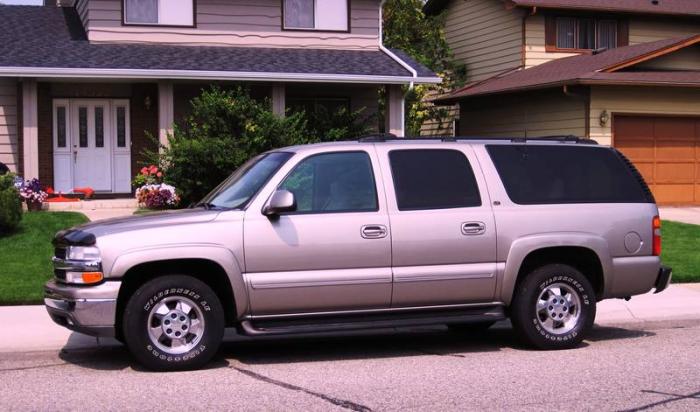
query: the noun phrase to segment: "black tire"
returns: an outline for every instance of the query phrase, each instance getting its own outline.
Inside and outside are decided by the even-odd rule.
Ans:
[[[209,362],[216,354],[223,338],[225,325],[223,309],[217,295],[204,283],[193,277],[181,275],[169,275],[156,278],[142,285],[129,299],[123,315],[123,336],[126,344],[133,356],[148,369],[160,371],[190,370],[200,368]],[[172,304],[182,297],[196,306],[189,313],[202,313],[203,325],[199,342],[186,352],[174,354],[167,352],[156,345],[148,332],[149,318],[152,309],[160,306],[164,303]],[[187,335],[194,341],[193,335]],[[182,326],[183,330],[190,324]]]
[[[448,327],[450,331],[458,333],[471,334],[479,334],[484,332],[496,323],[495,321],[483,321],[485,322],[480,322],[457,324],[449,324]]]
[[[594,290],[587,278],[576,268],[562,264],[548,264],[532,271],[516,288],[511,308],[511,320],[515,331],[520,340],[527,345],[540,349],[551,350],[575,348],[586,336],[593,326],[596,312],[596,299]],[[547,314],[552,310],[553,306],[547,306],[538,313],[536,306],[540,296],[546,288],[556,284],[562,284],[578,295],[579,303],[579,317],[572,325],[571,329],[559,333],[547,330],[540,319],[547,319]],[[559,308],[559,316],[566,309],[571,310],[564,302],[563,308]],[[547,293],[542,296],[551,296],[551,300],[557,298]]]

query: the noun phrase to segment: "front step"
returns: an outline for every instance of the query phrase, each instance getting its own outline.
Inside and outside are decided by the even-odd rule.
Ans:
[[[251,336],[274,335],[347,331],[352,330],[416,326],[443,324],[460,324],[484,322],[495,322],[506,318],[503,305],[486,305],[482,306],[456,309],[441,309],[400,311],[384,311],[377,313],[368,312],[349,315],[321,315],[305,317],[287,317],[244,320],[241,325],[244,334]]]

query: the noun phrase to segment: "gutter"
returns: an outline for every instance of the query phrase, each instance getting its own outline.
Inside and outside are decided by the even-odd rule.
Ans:
[[[29,77],[64,78],[105,78],[142,79],[222,80],[285,82],[365,83],[374,84],[408,84],[413,85],[414,82],[423,83],[439,83],[442,79],[430,77],[418,77],[414,69],[411,76],[360,75],[340,74],[287,73],[273,72],[242,72],[210,71],[150,69],[113,69],[79,68],[29,67],[0,67],[0,77],[14,77],[25,78]]]

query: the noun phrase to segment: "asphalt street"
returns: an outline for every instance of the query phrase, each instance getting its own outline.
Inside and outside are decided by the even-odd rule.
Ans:
[[[0,353],[0,410],[254,410],[259,411],[318,410],[385,411],[403,410],[603,410],[607,411],[700,410],[700,319],[597,326],[590,337],[578,349],[553,352],[534,351],[521,347],[515,340],[507,321],[479,335],[460,334],[438,327],[432,328],[359,333],[340,336],[283,338],[256,340],[231,336],[210,368],[195,372],[153,373],[141,369],[121,346],[51,351]]]

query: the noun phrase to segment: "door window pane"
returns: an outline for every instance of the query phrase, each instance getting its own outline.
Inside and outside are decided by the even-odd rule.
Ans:
[[[340,152],[315,155],[303,160],[283,182],[279,189],[288,190],[294,193],[297,204],[297,212],[308,213],[378,211],[376,187],[370,159],[366,152]]]
[[[559,17],[556,19],[557,35],[557,48],[566,49],[571,49],[575,48],[575,41],[576,19],[567,17]]]
[[[598,48],[604,48],[611,49],[617,47],[617,24],[615,20],[601,20],[597,22],[598,26]]]
[[[66,139],[67,134],[66,131],[66,107],[61,106],[56,108],[56,123],[57,131],[56,129],[57,143],[57,147],[65,148],[67,144]]]
[[[315,28],[314,4],[314,0],[284,0],[284,24],[286,28]]]
[[[125,0],[126,14],[125,16],[128,23],[145,23],[158,24],[158,0]]]
[[[116,119],[117,147],[121,148],[126,147],[126,118],[125,107],[117,107],[116,112]]]
[[[487,148],[510,198],[514,202],[520,204],[593,203],[645,203],[649,201],[643,180],[637,179],[637,174],[614,149],[600,147],[513,145],[492,145]]]
[[[104,147],[104,109],[101,107],[95,107],[95,147]]]
[[[88,147],[88,124],[87,116],[88,112],[86,107],[79,107],[78,111],[79,111],[78,115],[79,137],[79,147]]]
[[[454,150],[419,150],[392,150],[389,155],[398,207],[400,211],[413,210],[442,209],[481,206],[481,201],[477,183],[472,169],[466,156],[461,152]]]

